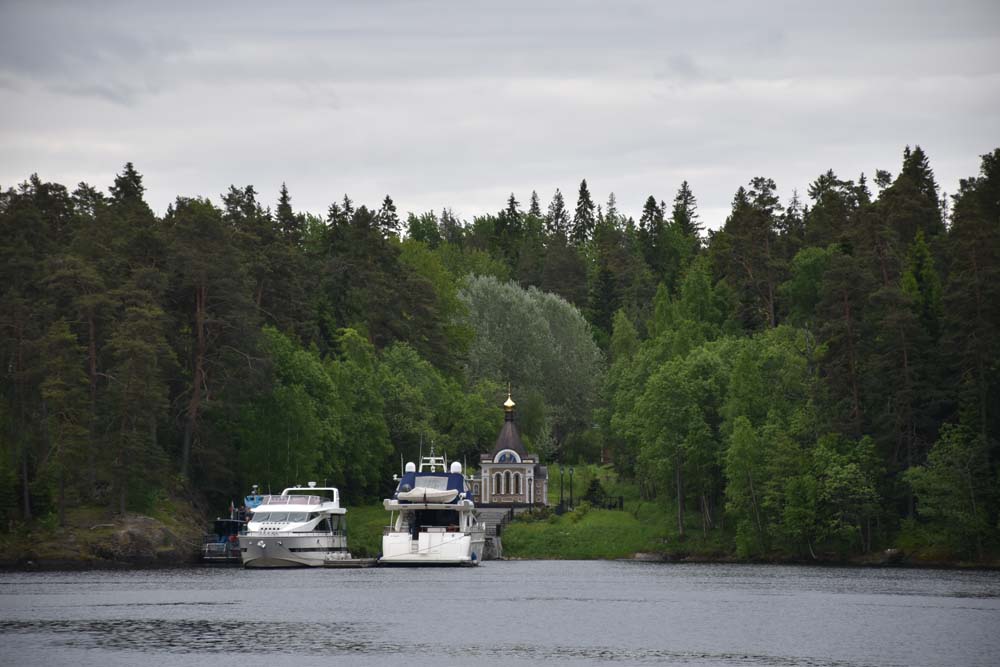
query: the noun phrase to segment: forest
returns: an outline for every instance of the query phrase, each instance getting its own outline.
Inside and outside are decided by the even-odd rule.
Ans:
[[[509,198],[496,213],[461,221],[449,208],[401,216],[391,196],[370,207],[339,195],[323,215],[295,210],[291,192],[283,186],[272,209],[252,185],[232,186],[216,200],[178,196],[161,218],[145,202],[143,176],[128,162],[106,192],[84,182],[72,188],[32,177],[0,193],[0,532],[45,519],[61,523],[67,506],[101,506],[109,515],[143,511],[169,497],[184,497],[204,507],[226,506],[256,483],[266,490],[311,480],[339,486],[348,506],[379,500],[401,465],[432,445],[451,459],[476,461],[495,439],[510,382],[525,443],[550,463],[612,462],[619,475],[638,484],[647,499],[670,506],[674,534],[721,532],[739,557],[853,555],[905,544],[954,559],[983,560],[1000,547],[1000,148],[981,157],[981,168],[948,197],[941,193],[924,150],[906,147],[898,171],[845,179],[828,170],[784,203],[773,180],[757,176],[736,190],[724,226],[705,231],[688,182],[646,198],[638,220],[622,213],[613,193],[596,201],[583,179],[572,205],[558,189],[544,207],[537,192]]]

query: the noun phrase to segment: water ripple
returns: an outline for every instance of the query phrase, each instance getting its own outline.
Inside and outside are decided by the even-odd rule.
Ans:
[[[230,653],[238,651],[251,655],[278,653],[334,656],[340,654],[395,655],[405,650],[407,654],[426,658],[434,655],[460,659],[479,658],[493,662],[506,658],[539,662],[543,660],[596,663],[619,662],[646,664],[666,663],[673,664],[762,665],[777,667],[868,667],[867,663],[798,656],[781,656],[745,653],[725,653],[603,646],[538,645],[517,643],[496,645],[410,644],[405,645],[384,639],[386,628],[350,623],[272,623],[225,621],[115,619],[111,620],[36,620],[0,621],[0,634],[56,634],[60,645],[73,648],[133,651],[144,653]]]

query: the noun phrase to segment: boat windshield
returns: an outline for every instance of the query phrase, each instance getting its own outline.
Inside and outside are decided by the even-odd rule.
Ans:
[[[415,487],[419,487],[437,490],[444,490],[448,489],[448,477],[444,476],[418,475],[415,477]]]
[[[255,522],[278,522],[282,523],[287,522],[293,523],[309,521],[317,517],[319,513],[297,512],[255,512],[252,519]]]

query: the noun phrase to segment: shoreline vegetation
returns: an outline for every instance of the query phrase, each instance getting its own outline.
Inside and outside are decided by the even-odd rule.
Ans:
[[[265,198],[251,185],[233,186],[215,198],[178,196],[162,216],[149,209],[143,175],[128,162],[107,189],[47,182],[36,174],[0,190],[0,549],[7,560],[180,561],[198,547],[203,520],[239,501],[254,483],[263,491],[310,480],[337,488],[357,518],[351,545],[361,555],[375,555],[392,474],[431,445],[451,461],[474,462],[496,442],[509,386],[523,443],[549,470],[550,494],[558,493],[562,470],[575,466],[574,511],[555,517],[541,511],[504,526],[504,552],[511,557],[619,558],[641,553],[683,558],[852,562],[886,558],[925,562],[996,563],[1000,546],[1000,147],[980,156],[980,168],[953,193],[941,193],[924,149],[910,145],[868,175],[820,173],[803,193],[781,193],[772,178],[747,174],[721,227],[705,230],[687,180],[632,203],[594,196],[584,179],[572,198],[555,189],[547,206],[537,192],[512,193],[498,210],[462,220],[449,209],[402,213],[390,196],[363,204],[331,192],[327,211],[296,211],[288,186]],[[607,496],[624,499],[624,511],[596,510]]]
[[[808,555],[775,552],[766,556],[742,557],[737,554],[732,532],[721,529],[699,533],[697,514],[688,517],[691,529],[684,540],[678,539],[673,522],[675,509],[659,499],[643,500],[636,485],[621,481],[610,466],[583,465],[575,467],[574,494],[576,507],[559,516],[553,511],[559,502],[558,477],[550,492],[550,506],[524,513],[503,527],[504,560],[620,560],[652,563],[813,565],[835,567],[884,567],[1000,570],[1000,555],[992,554],[980,561],[945,556],[941,552],[913,550],[892,547],[863,554],[849,554],[824,552]],[[103,508],[83,508],[69,512],[66,529],[44,522],[0,538],[0,570],[68,570],[179,567],[197,564],[205,519],[193,507],[174,500],[152,516],[134,514],[109,519]],[[349,547],[355,557],[372,557],[378,554],[381,535],[388,516],[380,504],[348,507]],[[601,509],[582,499],[596,478],[606,498],[623,498],[624,510]],[[906,536],[901,534],[895,543],[906,544]],[[569,501],[568,481],[564,489],[564,500]]]

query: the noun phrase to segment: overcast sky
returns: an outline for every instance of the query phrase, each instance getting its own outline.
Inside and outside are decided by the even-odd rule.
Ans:
[[[476,2],[156,3],[0,2],[0,187],[11,187],[33,173],[70,186],[82,180],[105,190],[127,160],[144,175],[148,201],[159,214],[176,195],[217,197],[231,184],[253,184],[270,205],[285,180],[296,209],[322,213],[346,192],[357,202],[375,205],[389,192],[402,212],[451,207],[463,218],[500,209],[511,191],[525,204],[534,188],[545,206],[558,186],[572,206],[581,177],[599,202],[613,190],[623,211],[637,215],[647,194],[670,202],[682,179],[690,182],[708,227],[722,224],[736,188],[758,174],[774,178],[784,199],[830,168],[846,179],[881,168],[897,173],[904,145],[923,145],[943,190],[953,193],[960,178],[977,174],[980,155],[1000,145],[1000,1],[969,2],[655,2]]]

